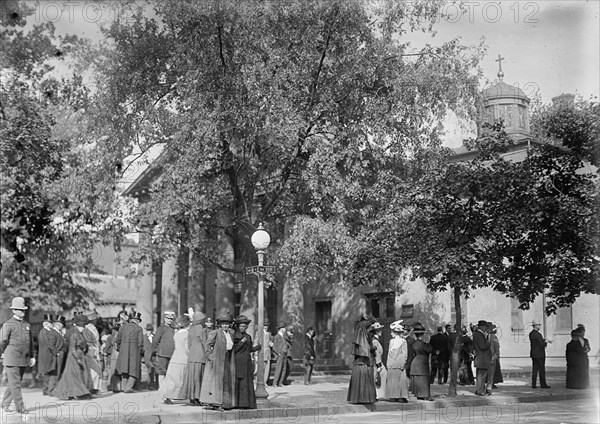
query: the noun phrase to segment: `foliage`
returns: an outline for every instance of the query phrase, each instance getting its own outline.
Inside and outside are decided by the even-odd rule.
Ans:
[[[1,56],[4,67],[0,87],[0,137],[2,180],[1,202],[2,258],[2,296],[24,295],[32,299],[32,307],[61,308],[66,309],[76,305],[86,305],[95,298],[95,292],[78,284],[74,279],[74,273],[93,270],[90,254],[93,245],[102,238],[101,233],[115,231],[112,220],[101,207],[95,207],[94,203],[112,205],[112,200],[101,202],[112,195],[112,191],[104,191],[105,185],[93,181],[94,154],[89,147],[85,112],[87,93],[80,77],[58,79],[52,72],[57,61],[67,60],[68,54],[82,45],[81,40],[71,36],[60,37],[55,35],[52,23],[37,24],[27,31],[23,28],[32,9],[22,3],[14,2],[3,5],[2,22],[4,26],[0,33]],[[81,186],[83,181],[90,183],[90,187]]]
[[[600,105],[597,100],[585,101],[579,99],[573,104],[561,102],[553,105],[543,107],[532,119],[532,130],[536,136],[553,144],[558,144],[571,150],[577,157],[590,163],[596,167],[600,166]]]
[[[340,238],[349,242],[355,234],[354,225],[368,214],[374,185],[389,177],[392,163],[400,163],[429,147],[439,145],[443,130],[438,124],[450,109],[460,116],[472,116],[481,46],[467,47],[455,40],[414,53],[402,39],[408,29],[430,31],[442,4],[435,2],[324,2],[196,1],[154,2],[156,21],[139,9],[130,25],[115,24],[104,30],[109,44],[92,53],[98,84],[96,127],[104,130],[105,163],[120,163],[133,152],[145,152],[158,142],[166,146],[160,161],[161,177],[150,187],[152,202],[139,208],[139,228],[150,232],[147,257],[173,252],[173,247],[184,245],[224,270],[238,271],[253,251],[248,239],[258,222],[265,222],[278,241],[286,224],[295,221],[297,230],[286,236],[282,263],[297,271],[304,268],[293,259],[308,259],[312,252],[295,255],[319,226],[323,232],[339,232]],[[221,260],[224,240],[232,244],[235,257],[235,270]],[[341,267],[345,241],[341,240],[339,246],[322,247],[338,256]]]

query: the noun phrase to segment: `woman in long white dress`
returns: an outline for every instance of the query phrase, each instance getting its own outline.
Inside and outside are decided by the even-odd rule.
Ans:
[[[164,404],[173,404],[172,399],[183,399],[182,388],[185,381],[189,347],[188,344],[188,332],[191,322],[189,315],[182,315],[175,320],[174,346],[175,345],[173,354],[170,360],[164,380],[161,384],[158,393],[159,399],[163,399]]]
[[[391,401],[400,401],[404,403],[408,402],[408,380],[405,369],[408,356],[408,345],[406,341],[402,336],[404,331],[401,319],[390,324],[392,338],[389,344],[387,363],[388,368],[387,373],[387,377],[385,391],[387,398]]]

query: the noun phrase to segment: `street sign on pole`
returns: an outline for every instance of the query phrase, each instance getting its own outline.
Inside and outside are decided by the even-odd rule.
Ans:
[[[249,266],[251,267],[246,267],[246,274],[251,275],[257,275],[272,274],[276,272],[277,268],[274,266]]]

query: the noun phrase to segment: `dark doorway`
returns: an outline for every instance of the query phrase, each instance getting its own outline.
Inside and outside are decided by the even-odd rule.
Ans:
[[[332,358],[334,355],[334,337],[332,321],[332,312],[331,314],[332,305],[332,301],[315,301],[315,310],[316,352],[318,358]]]
[[[367,312],[373,315],[373,316],[378,322],[384,326],[381,342],[384,350],[383,359],[384,364],[387,366],[387,355],[389,343],[391,336],[391,331],[389,325],[396,320],[395,309],[395,292],[381,292],[379,293],[372,293],[366,294]]]

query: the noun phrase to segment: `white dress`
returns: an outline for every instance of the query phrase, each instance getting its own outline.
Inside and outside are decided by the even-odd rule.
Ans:
[[[159,399],[182,399],[181,394],[182,387],[186,377],[185,373],[188,360],[188,329],[184,328],[176,331],[174,334],[174,351],[169,363],[165,377],[158,391],[158,395]]]
[[[405,367],[408,355],[408,345],[405,339],[401,337],[393,337],[390,341],[387,361],[388,371],[386,385],[386,394],[388,399],[399,399],[401,398],[408,399],[408,379],[406,375]]]

